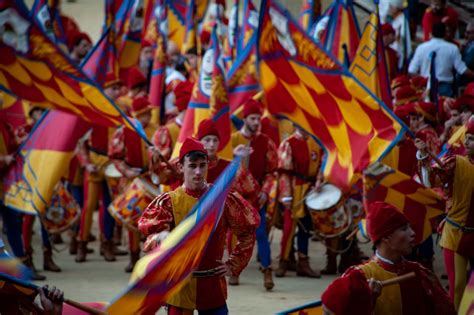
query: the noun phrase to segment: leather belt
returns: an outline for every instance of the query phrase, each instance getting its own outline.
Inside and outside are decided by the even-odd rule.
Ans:
[[[192,273],[192,277],[196,278],[200,278],[209,277],[215,276],[216,272],[217,272],[215,267],[212,269],[200,271],[195,271]]]
[[[474,232],[474,227],[471,227],[463,226],[456,222],[452,220],[447,217],[445,218],[446,222],[459,229],[463,232]]]

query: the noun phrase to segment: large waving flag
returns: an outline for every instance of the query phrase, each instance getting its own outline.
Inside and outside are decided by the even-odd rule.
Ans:
[[[185,0],[165,0],[168,7],[167,9],[168,15],[168,28],[169,30],[168,35],[168,39],[172,41],[177,44],[179,49],[181,50],[186,36],[186,12],[187,6]]]
[[[459,306],[458,314],[461,315],[470,315],[474,314],[474,273],[471,273],[471,275],[467,284],[464,291],[461,302]]]
[[[263,1],[260,19],[259,36],[259,59],[260,81],[263,88],[270,113],[292,121],[316,137],[319,143],[325,150],[324,175],[334,184],[343,189],[348,189],[354,183],[365,168],[380,158],[395,145],[403,133],[402,126],[397,117],[349,72],[330,56],[303,31],[299,27],[291,18],[288,12],[271,1]]]
[[[107,309],[108,314],[154,314],[165,303],[166,299],[172,296],[197,267],[206,248],[208,240],[218,224],[223,211],[225,201],[239,166],[240,162],[237,157],[221,175],[211,188],[199,201],[190,213],[169,235],[158,248],[138,261],[133,271],[129,287],[112,301],[111,305]]]
[[[313,25],[314,24],[321,13],[321,0],[303,0],[303,2],[299,16],[299,22],[301,26],[304,30],[309,33]]]
[[[355,56],[359,44],[360,32],[355,14],[352,0],[335,0],[328,11],[330,12],[329,22],[324,36],[322,41],[324,44],[325,49],[338,59],[340,63],[349,65]]]
[[[79,138],[87,131],[89,125],[85,123],[77,116],[59,111],[46,113],[33,129],[16,156],[16,162],[9,172],[4,181],[5,195],[4,203],[13,209],[31,214],[43,215],[46,208],[50,205],[54,188],[60,179],[67,171]]]
[[[30,107],[28,103],[16,97],[10,95],[1,91],[0,92],[0,120],[6,122],[12,126],[14,130],[21,126],[27,125],[28,110],[29,112]]]
[[[234,0],[231,8],[227,30],[227,36],[225,37],[223,54],[224,56],[224,60],[226,63],[226,68],[229,69],[233,62],[236,55],[236,51],[237,47],[239,32],[239,0]]]
[[[312,302],[290,309],[278,312],[274,315],[323,315],[324,313],[322,304],[321,300],[320,300]]]
[[[389,76],[385,57],[385,51],[380,30],[380,25],[378,13],[372,13],[370,16],[365,28],[355,56],[350,67],[351,73],[356,77],[375,95],[380,99],[388,106],[392,109],[392,101]]]
[[[409,176],[380,163],[373,163],[364,173],[363,183],[364,185],[364,202],[368,202],[383,201],[393,206],[399,211],[405,214],[409,220],[416,235],[414,240],[419,244],[432,234],[431,219],[443,214],[445,209],[445,203],[442,197],[433,190],[418,183]]]
[[[0,236],[0,274],[8,275],[18,279],[26,280],[30,278],[32,271],[23,264],[21,262],[18,258],[10,255],[6,250],[4,244],[3,240]]]
[[[0,25],[9,25],[0,41],[0,88],[6,92],[42,107],[57,109],[81,116],[84,120],[98,124],[111,127],[126,124],[129,128],[131,125],[123,112],[109,99],[102,93],[101,89],[84,74],[40,29],[37,25],[30,22],[27,9],[21,2],[10,0],[0,0]]]

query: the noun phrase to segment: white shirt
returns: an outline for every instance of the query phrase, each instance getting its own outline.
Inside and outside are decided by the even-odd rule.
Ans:
[[[462,60],[461,53],[456,45],[439,38],[433,38],[428,41],[418,46],[412,60],[409,65],[408,73],[419,74],[424,77],[429,77],[430,69],[430,58],[432,51],[436,52],[435,62],[436,74],[437,79],[441,82],[445,82],[449,83],[453,82],[453,68],[458,73],[462,75],[467,69],[466,65]]]

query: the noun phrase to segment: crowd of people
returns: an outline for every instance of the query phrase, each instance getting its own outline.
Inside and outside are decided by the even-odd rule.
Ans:
[[[279,122],[265,113],[264,100],[256,96],[242,103],[242,126],[232,133],[231,142],[234,156],[240,156],[242,162],[224,207],[224,214],[210,240],[198,269],[180,290],[168,302],[168,314],[190,314],[195,309],[211,314],[227,314],[227,285],[239,285],[239,275],[249,263],[255,244],[264,288],[269,291],[275,287],[273,277],[283,277],[294,270],[299,277],[319,278],[326,275],[342,275],[325,290],[322,299],[327,314],[454,314],[459,307],[474,253],[474,201],[474,82],[474,40],[474,23],[467,23],[463,45],[458,40],[458,14],[442,0],[433,0],[423,17],[423,42],[416,49],[407,67],[403,70],[399,16],[402,6],[397,0],[386,3],[381,30],[385,46],[395,113],[408,126],[413,137],[408,135],[397,144],[397,159],[389,154],[383,162],[414,178],[427,187],[437,188],[446,200],[446,213],[432,233],[439,233],[450,293],[444,290],[433,271],[434,243],[432,236],[421,244],[414,244],[414,233],[406,217],[390,205],[381,202],[373,203],[366,209],[368,234],[376,249],[372,259],[366,256],[351,233],[361,219],[362,199],[361,193],[341,194],[333,206],[354,217],[342,231],[331,225],[330,218],[316,217],[308,202],[309,193],[322,194],[328,186],[321,171],[324,151],[307,131],[286,122]],[[41,226],[41,233],[45,271],[62,272],[53,259],[53,244],[69,241],[69,252],[78,264],[87,263],[88,255],[98,249],[106,262],[114,262],[117,255],[129,255],[130,261],[124,272],[131,272],[140,257],[156,248],[182,220],[230,163],[218,155],[222,132],[211,118],[201,121],[195,134],[176,147],[198,72],[199,57],[196,48],[182,51],[171,41],[167,44],[166,95],[161,117],[148,99],[150,65],[154,56],[153,44],[143,39],[138,65],[123,76],[108,72],[102,87],[103,93],[126,113],[139,121],[151,144],[129,129],[93,126],[78,142],[73,161],[62,183],[80,206],[80,217],[67,231],[68,239]],[[0,203],[4,231],[13,254],[33,271],[33,280],[46,280],[33,264],[32,234],[35,216],[23,214]],[[33,104],[28,114],[30,124],[13,129],[6,121],[0,121],[0,173],[3,177],[15,161],[15,151],[45,111]],[[92,48],[92,41],[71,18],[64,17],[63,25],[67,26],[69,57],[79,64]],[[309,253],[312,238],[326,245],[326,266],[311,267]],[[431,75],[433,51],[438,95],[436,103],[429,101],[428,79]],[[385,289],[381,281],[415,271],[415,278]],[[282,229],[279,252],[271,254],[269,234],[272,228]],[[90,229],[97,209],[100,235],[94,236]],[[201,35],[203,50],[209,46],[209,33],[204,29]],[[56,289],[48,293],[52,300],[62,299]],[[124,232],[128,235],[128,250],[122,249]],[[101,248],[90,247],[97,238]],[[41,302],[48,307],[44,289]],[[324,32],[325,25],[320,24],[319,32]],[[228,253],[228,260],[223,260],[225,249]]]

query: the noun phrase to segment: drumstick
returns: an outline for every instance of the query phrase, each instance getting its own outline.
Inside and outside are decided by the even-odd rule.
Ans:
[[[346,235],[346,240],[350,240],[351,239],[355,236],[359,229],[359,228],[357,225],[352,232],[347,236]]]
[[[415,272],[412,272],[396,277],[386,280],[382,281],[381,282],[382,287],[390,286],[391,285],[406,281],[410,279],[415,278],[416,276]]]

